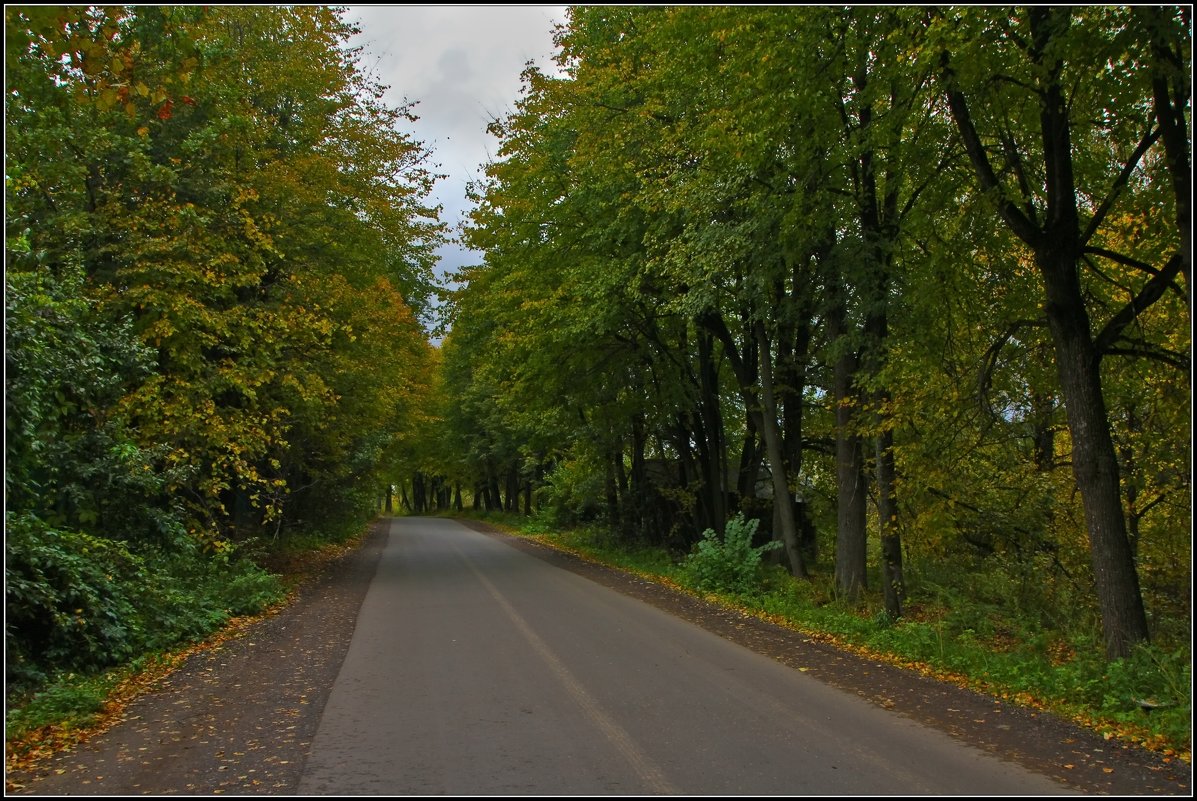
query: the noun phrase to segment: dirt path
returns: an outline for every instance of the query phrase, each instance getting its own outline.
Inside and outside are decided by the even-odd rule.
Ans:
[[[31,773],[10,775],[10,791],[34,794],[295,794],[323,710],[353,634],[354,624],[386,539],[385,524],[376,526],[361,546],[304,589],[292,606],[217,650],[194,656],[157,688],[128,706],[123,722],[69,753],[61,754]],[[880,705],[1064,781],[1080,791],[1092,793],[1190,795],[1191,767],[1180,763],[1168,764],[1149,752],[1103,740],[1100,736],[1045,714],[1037,713],[840,651],[794,632],[749,618],[633,576],[470,523],[472,527],[556,565],[686,619],[728,639]]]

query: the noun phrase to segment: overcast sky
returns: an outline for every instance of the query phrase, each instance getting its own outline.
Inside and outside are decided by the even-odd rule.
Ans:
[[[481,167],[495,151],[498,142],[486,133],[487,122],[510,111],[519,95],[521,71],[530,59],[545,69],[551,66],[553,26],[566,18],[564,6],[440,6],[350,7],[345,17],[363,30],[353,43],[364,48],[360,63],[369,76],[390,87],[387,99],[394,106],[407,100],[419,102],[414,111],[420,118],[410,132],[432,150],[439,172],[448,176],[437,184],[435,200],[444,206],[443,220],[455,227],[469,207],[465,197],[466,183],[481,176]],[[480,259],[449,245],[440,251],[442,274]]]

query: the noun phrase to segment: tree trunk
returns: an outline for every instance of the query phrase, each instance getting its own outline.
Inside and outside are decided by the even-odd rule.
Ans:
[[[641,537],[645,534],[645,516],[647,509],[647,481],[645,460],[646,438],[644,419],[642,415],[638,414],[632,418],[632,445],[629,495],[626,502],[631,508],[624,511],[630,520],[636,536]]]
[[[413,490],[413,496],[412,498],[415,514],[423,514],[427,511],[426,506],[424,479],[422,473],[416,472],[412,476]]]
[[[783,449],[787,475],[798,477],[802,475],[803,451],[804,394],[806,378],[806,362],[809,353],[810,335],[809,326],[803,322],[795,325],[791,339],[792,344],[779,344],[777,372],[782,384],[777,393],[781,406]],[[795,516],[799,542],[804,561],[808,565],[815,564],[817,557],[817,539],[815,529],[805,514],[805,498],[797,498],[795,502]]]
[[[1056,351],[1057,368],[1073,446],[1072,461],[1074,475],[1081,497],[1090,543],[1091,561],[1100,608],[1107,656],[1112,659],[1129,655],[1134,645],[1148,640],[1149,633],[1136,569],[1121,502],[1119,469],[1101,386],[1099,356],[1094,345],[1073,256],[1046,248],[1037,258],[1047,293],[1046,312]]]
[[[741,500],[756,498],[756,485],[763,457],[763,452],[755,424],[756,416],[748,413],[745,420],[745,435],[741,451],[737,483],[737,490]]]
[[[514,463],[508,466],[504,481],[504,497],[503,510],[509,512],[514,512],[518,510],[518,494],[519,490],[517,469]]]
[[[898,527],[898,512],[895,488],[895,472],[892,431],[885,429],[876,438],[878,510],[880,533],[883,594],[886,613],[891,620],[896,620],[902,616],[902,602],[904,594],[904,583],[900,534]],[[881,393],[882,403],[888,401],[888,393]]]
[[[487,511],[503,511],[502,497],[498,477],[492,473],[489,479],[489,487]]]
[[[605,490],[608,524],[613,527],[618,527],[620,522],[619,511],[619,500],[614,456],[609,455],[605,462]]]
[[[704,478],[709,501],[710,514],[716,531],[722,533],[728,516],[727,499],[727,460],[723,421],[720,406],[718,377],[713,352],[713,336],[707,331],[698,331],[700,400],[699,408],[705,434],[706,450],[704,461]]]
[[[854,431],[858,400],[853,389],[853,378],[857,370],[857,357],[842,339],[845,334],[845,313],[838,277],[829,281],[829,293],[832,297],[828,314],[829,334],[833,343],[838,342],[841,351],[835,362],[833,373],[833,399],[836,423],[836,461],[837,517],[835,579],[838,594],[855,602],[867,585],[867,541],[866,514],[867,488],[861,439]]]
[[[902,599],[904,595],[901,544],[896,493],[896,469],[893,452],[893,433],[887,418],[892,396],[882,387],[872,394],[875,407],[873,424],[878,430],[874,437],[877,504],[881,550],[881,570],[885,611],[891,621],[902,617]],[[888,317],[885,299],[888,293],[887,269],[879,258],[874,264],[874,273],[877,295],[872,313],[867,315],[865,324],[868,346],[865,360],[866,368],[871,379],[875,380],[883,369],[887,359]]]
[[[774,505],[779,509],[782,539],[790,562],[791,574],[804,578],[808,576],[799,545],[791,498],[785,472],[784,459],[777,415],[777,406],[774,393],[770,350],[763,322],[757,321],[755,327],[758,349],[762,395],[762,425],[774,488]]]

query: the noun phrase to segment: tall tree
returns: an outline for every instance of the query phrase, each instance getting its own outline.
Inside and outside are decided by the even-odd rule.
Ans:
[[[1031,8],[1016,13],[950,14],[937,22],[955,30],[935,42],[942,86],[982,191],[990,197],[1001,219],[1031,252],[1042,283],[1044,313],[1048,322],[1072,440],[1074,473],[1083,502],[1107,652],[1111,657],[1126,656],[1133,645],[1148,639],[1148,628],[1121,501],[1119,471],[1102,377],[1102,358],[1125,348],[1145,350],[1129,338],[1131,324],[1185,276],[1188,219],[1182,201],[1176,210],[1181,229],[1176,251],[1162,264],[1153,266],[1105,241],[1111,214],[1134,193],[1138,171],[1152,158],[1165,131],[1175,144],[1165,157],[1170,166],[1179,166],[1177,121],[1186,113],[1187,97],[1171,90],[1181,73],[1161,68],[1161,51],[1184,54],[1188,25],[1157,26],[1146,36],[1132,11],[1108,9]],[[1096,327],[1084,283],[1086,275],[1103,276],[1099,261],[1142,274],[1121,307]],[[984,54],[960,43],[958,36],[993,43]],[[1094,71],[1093,63],[1117,65],[1117,69]]]
[[[174,488],[190,504],[196,536],[214,538],[279,518],[288,489],[310,485],[312,468],[397,421],[392,409],[360,400],[382,352],[362,348],[361,327],[392,331],[402,351],[418,355],[423,337],[406,308],[426,308],[429,266],[440,229],[425,201],[433,179],[424,166],[425,150],[398,129],[411,115],[382,105],[380,89],[358,72],[346,43],[353,29],[332,9],[92,7],[54,10],[8,9],[9,81],[7,97],[10,234],[27,230],[30,251],[42,254],[39,270],[82,269],[101,311],[113,320],[130,318],[139,337],[156,351],[155,368],[123,401],[143,441],[169,447],[168,463],[192,474]]]

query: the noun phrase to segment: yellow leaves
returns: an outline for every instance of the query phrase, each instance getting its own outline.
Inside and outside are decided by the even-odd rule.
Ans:
[[[106,110],[112,108],[118,101],[118,90],[110,86],[100,91],[96,99],[97,105],[102,109]]]

